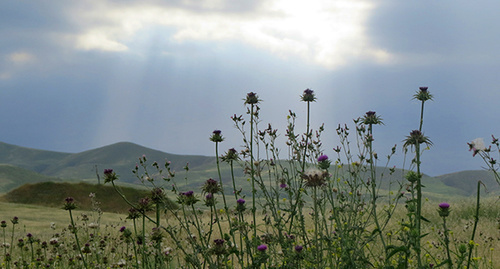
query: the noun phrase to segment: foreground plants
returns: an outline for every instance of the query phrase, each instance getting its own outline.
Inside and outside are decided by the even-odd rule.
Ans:
[[[231,117],[243,138],[243,148],[239,151],[233,148],[221,155],[218,151],[224,139],[221,130],[216,130],[208,137],[215,147],[217,178],[208,178],[199,189],[187,189],[178,182],[168,160],[163,163],[151,162],[143,155],[132,172],[150,189],[150,195],[137,201],[129,201],[115,184],[119,177],[112,169],[104,170],[105,183],[111,184],[130,207],[126,225],[111,228],[114,232],[101,228],[97,218],[93,223],[83,217],[83,224],[78,225],[73,216],[77,203],[69,196],[63,207],[68,211],[70,225],[47,242],[38,240],[31,234],[18,241],[14,248],[14,232],[18,220],[12,219],[12,236],[9,242],[7,221],[2,222],[3,236],[3,268],[98,268],[115,267],[138,268],[438,268],[494,268],[499,265],[492,262],[494,239],[490,241],[490,252],[480,253],[476,242],[477,226],[480,219],[480,181],[478,185],[475,213],[471,221],[472,231],[467,230],[465,237],[457,238],[449,227],[454,213],[453,206],[448,203],[437,204],[429,215],[425,214],[422,179],[422,152],[432,146],[431,140],[423,134],[424,104],[433,98],[426,87],[421,87],[413,97],[421,103],[419,127],[408,134],[403,145],[403,151],[411,160],[411,165],[398,182],[387,183],[383,177],[395,172],[395,168],[387,168],[397,149],[396,144],[383,161],[374,149],[378,129],[383,125],[383,119],[372,110],[354,120],[353,130],[346,125],[336,128],[341,143],[334,149],[336,157],[325,156],[321,137],[325,127],[314,129],[310,126],[311,107],[317,99],[313,91],[307,88],[300,97],[307,109],[304,133],[297,132],[297,115],[290,110],[285,135],[286,159],[278,144],[278,131],[269,124],[262,129],[258,94],[250,92],[244,100],[247,114]],[[249,184],[236,181],[235,172],[243,170]],[[168,206],[167,192],[174,196],[179,206],[175,208]],[[473,143],[474,154],[486,154],[486,150]],[[228,166],[230,173],[222,175],[221,166]],[[100,212],[96,206],[95,215],[100,216]]]

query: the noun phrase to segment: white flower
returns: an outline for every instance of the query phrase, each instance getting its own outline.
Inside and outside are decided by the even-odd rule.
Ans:
[[[485,146],[483,138],[477,138],[473,140],[471,144],[472,144],[473,147],[477,150],[483,150],[483,152],[486,148],[486,146]]]
[[[97,223],[91,222],[93,223],[89,223],[88,226],[89,228],[94,229],[99,227],[99,224]]]

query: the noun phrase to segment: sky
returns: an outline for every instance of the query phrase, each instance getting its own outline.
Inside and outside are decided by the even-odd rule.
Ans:
[[[423,154],[422,169],[425,174],[436,175],[482,168],[483,162],[468,151],[467,142],[482,136],[488,144],[492,135],[500,136],[499,112],[500,26],[500,1],[491,0],[479,3],[468,1],[328,0],[293,1],[287,0],[204,0],[168,0],[122,1],[114,0],[64,1],[6,1],[0,3],[0,141],[25,147],[64,152],[80,152],[123,141],[127,141],[170,153],[214,156],[214,144],[208,139],[213,130],[221,130],[225,140],[220,146],[221,153],[230,148],[241,149],[242,139],[229,117],[246,113],[243,100],[248,92],[256,92],[261,100],[261,126],[265,128],[270,122],[284,138],[288,110],[296,112],[298,130],[305,131],[306,104],[300,101],[301,93],[308,88],[314,91],[318,100],[311,105],[311,126],[316,129],[324,122],[323,146],[326,154],[331,156],[339,141],[335,130],[339,124],[353,127],[353,120],[368,111],[375,111],[385,122],[374,129],[377,154],[385,157],[397,143],[397,154],[389,166],[403,167],[402,142],[411,131],[418,128],[421,104],[411,98],[421,86],[427,86],[435,99],[425,104],[423,133],[435,144]]]

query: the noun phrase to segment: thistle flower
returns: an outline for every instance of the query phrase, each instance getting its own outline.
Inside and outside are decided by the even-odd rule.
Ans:
[[[215,143],[222,142],[224,139],[221,134],[221,131],[219,130],[214,130],[210,138],[210,141],[215,142]]]
[[[403,141],[405,142],[403,146],[405,148],[406,148],[411,145],[416,146],[417,144],[421,144],[424,143],[428,146],[432,146],[432,142],[428,139],[430,138],[424,136],[423,133],[418,130],[413,130],[407,138],[407,139]]]
[[[296,245],[295,247],[295,251],[300,253],[303,249],[303,246],[299,245]]]
[[[105,183],[112,182],[118,179],[118,177],[114,171],[113,173],[113,169],[104,169],[104,181]]]
[[[362,119],[363,124],[370,125],[370,124],[372,125],[383,124],[382,120],[378,115],[377,117],[376,112],[372,111],[368,111]]]
[[[68,210],[72,210],[76,209],[76,204],[74,202],[74,198],[72,197],[69,197],[65,198],[65,205],[64,203],[63,209]]]
[[[322,155],[320,156],[319,156],[317,160],[318,160],[318,164],[319,168],[325,170],[329,168],[330,166],[330,162],[327,155]]]
[[[202,188],[202,190],[206,193],[214,194],[217,193],[221,192],[221,187],[219,183],[215,180],[211,178],[209,178],[205,183]]]
[[[159,187],[156,187],[151,190],[151,198],[153,202],[153,203],[158,204],[162,202],[164,198],[165,195],[164,194],[163,189]]]
[[[136,219],[140,217],[140,212],[139,212],[134,208],[130,208],[128,211],[128,216],[125,218],[130,219]]]
[[[448,216],[450,211],[449,209],[450,205],[447,203],[440,203],[439,205],[439,209],[438,211],[440,216],[442,217],[446,217]]]
[[[432,100],[433,96],[428,92],[428,87],[419,87],[419,91],[416,92],[416,94],[414,94],[413,98],[421,101],[424,102],[428,100]]]
[[[253,92],[249,92],[251,93],[248,93],[246,98],[245,100],[245,104],[257,104],[259,101],[257,94]]]
[[[245,204],[245,200],[241,198],[237,200],[237,204],[236,209],[238,212],[242,212],[246,209]]]
[[[257,250],[261,252],[265,252],[267,249],[268,248],[267,245],[263,244],[261,246],[260,244],[257,248]]]
[[[232,148],[228,150],[226,154],[221,157],[222,161],[224,161],[230,163],[232,161],[237,161],[239,159],[238,154],[238,152],[233,148]]]
[[[7,224],[5,220],[2,220],[1,223],[0,227],[4,228],[7,227]]]
[[[214,197],[212,193],[208,193],[205,197],[205,205],[207,206],[211,206],[215,205],[215,201]]]
[[[314,102],[316,99],[315,95],[313,90],[307,89],[305,91],[304,89],[303,95],[301,97],[302,101],[307,102]]]
[[[178,203],[183,204],[189,206],[193,205],[197,202],[200,201],[194,196],[194,192],[192,191],[186,191],[188,192],[183,192],[179,194],[178,199]]]
[[[310,169],[306,171],[305,171],[302,177],[305,181],[305,186],[308,187],[320,187],[325,185],[327,177],[329,176],[328,172],[319,170],[317,169]]]

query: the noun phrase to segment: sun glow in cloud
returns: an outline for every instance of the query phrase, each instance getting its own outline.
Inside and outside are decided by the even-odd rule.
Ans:
[[[131,40],[146,28],[156,25],[164,26],[174,30],[173,36],[165,37],[181,43],[185,41],[237,41],[272,53],[282,58],[297,57],[309,62],[333,69],[346,63],[350,60],[362,58],[384,63],[391,57],[388,53],[371,47],[364,34],[364,24],[373,6],[368,2],[360,0],[331,1],[321,0],[305,2],[277,0],[275,1],[264,1],[261,6],[245,12],[227,11],[220,7],[229,4],[222,1],[213,2],[209,7],[200,6],[196,8],[183,6],[161,6],[144,4],[117,6],[100,5],[90,12],[81,16],[89,20],[100,18],[107,25],[94,25],[76,38],[76,48],[85,50],[124,51],[128,49],[126,40]]]

